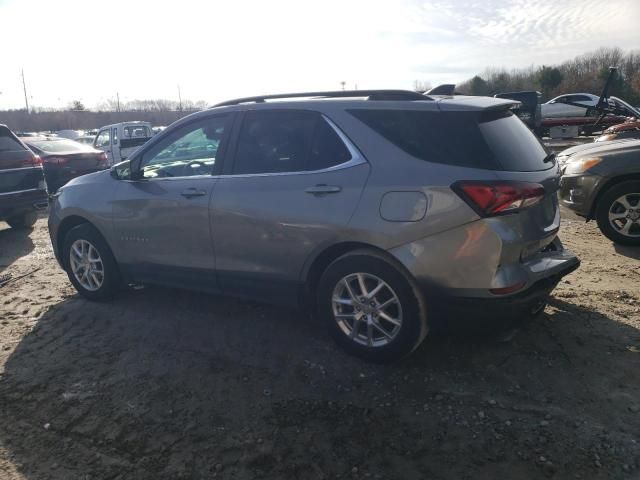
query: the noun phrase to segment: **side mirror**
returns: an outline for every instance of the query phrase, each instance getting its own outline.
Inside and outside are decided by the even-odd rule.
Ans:
[[[117,180],[132,180],[132,175],[130,161],[124,161],[111,166],[110,173],[113,178]]]

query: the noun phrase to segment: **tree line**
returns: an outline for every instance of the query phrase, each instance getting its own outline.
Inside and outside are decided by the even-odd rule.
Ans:
[[[581,55],[557,65],[547,65],[509,70],[498,68],[487,68],[483,73],[457,85],[456,91],[471,95],[491,95],[501,93],[530,90],[536,90],[542,92],[542,101],[546,101],[558,95],[570,93],[587,93],[600,94],[609,74],[609,67],[618,67],[618,72],[608,94],[622,98],[633,105],[640,105],[640,49],[626,52],[619,48],[603,48]]]
[[[105,125],[128,121],[138,120],[150,122],[154,125],[168,125],[190,113],[207,108],[207,103],[203,101],[194,102],[189,100],[177,101],[163,99],[145,100],[135,100],[120,102],[114,99],[105,101],[89,111],[80,100],[74,100],[63,110],[59,109],[34,107],[29,110],[23,109],[0,111],[0,124],[5,124],[14,131],[54,131],[66,129],[83,130],[99,128]]]

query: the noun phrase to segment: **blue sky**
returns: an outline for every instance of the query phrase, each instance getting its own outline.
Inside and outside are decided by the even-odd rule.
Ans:
[[[489,66],[510,68],[556,63],[601,46],[620,46],[626,49],[640,49],[640,0],[395,0],[391,1],[371,0],[208,0],[154,1],[112,0],[108,2],[88,0],[0,0],[0,44],[4,45],[0,75],[0,108],[20,108],[24,103],[19,70],[24,67],[31,104],[48,107],[64,106],[76,98],[90,107],[119,93],[122,100],[141,98],[177,98],[178,83],[185,98],[213,103],[227,98],[272,92],[339,89],[341,80],[350,88],[411,88],[416,80],[438,83],[462,81]]]

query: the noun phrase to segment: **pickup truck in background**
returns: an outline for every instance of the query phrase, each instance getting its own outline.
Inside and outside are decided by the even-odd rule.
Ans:
[[[151,123],[139,121],[131,121],[105,126],[99,129],[98,133],[94,141],[94,148],[104,151],[107,155],[109,166],[120,162],[127,159],[134,151],[148,141],[153,135]]]
[[[4,220],[13,228],[31,228],[37,219],[37,210],[44,209],[48,206],[48,200],[41,159],[25,146],[25,144],[4,125],[0,125],[0,220]]]

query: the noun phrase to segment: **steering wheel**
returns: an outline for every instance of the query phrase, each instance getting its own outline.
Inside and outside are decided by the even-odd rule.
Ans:
[[[194,171],[208,168],[204,161],[200,160],[192,160],[185,164],[184,168],[184,172],[185,176],[195,175]],[[199,175],[202,173],[198,172],[197,174]]]

